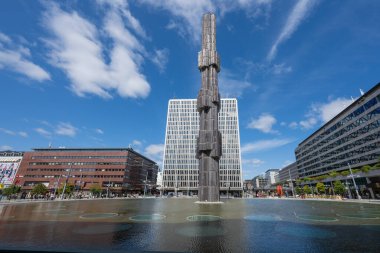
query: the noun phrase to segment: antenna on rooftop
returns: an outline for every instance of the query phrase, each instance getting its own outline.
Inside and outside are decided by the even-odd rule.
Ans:
[[[52,144],[53,143],[49,142],[48,147],[50,150],[52,148]]]
[[[364,91],[361,89],[359,89],[360,91],[361,96],[363,96],[364,95]]]

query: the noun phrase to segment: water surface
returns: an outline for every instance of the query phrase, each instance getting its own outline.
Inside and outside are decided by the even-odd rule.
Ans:
[[[220,205],[196,205],[194,199],[126,199],[124,200],[97,200],[63,201],[7,205],[0,205],[1,218],[0,235],[0,249],[10,248],[39,250],[94,251],[105,252],[120,251],[125,252],[148,251],[199,252],[380,252],[380,205],[375,204],[271,199],[231,199]]]

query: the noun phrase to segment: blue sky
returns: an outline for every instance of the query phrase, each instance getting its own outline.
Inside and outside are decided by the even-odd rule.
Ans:
[[[244,179],[250,178],[271,168],[278,168],[295,161],[294,148],[305,138],[360,96],[360,90],[367,91],[379,82],[380,64],[380,5],[380,1],[332,0],[309,0],[291,1],[269,0],[235,0],[217,1],[205,0],[181,1],[177,0],[105,1],[38,1],[6,0],[0,2],[0,92],[1,96],[0,149],[27,150],[36,147],[104,147],[125,147],[130,146],[161,164],[165,132],[167,105],[169,98],[195,98],[200,85],[200,76],[197,66],[197,53],[200,49],[201,15],[211,10],[217,14],[217,48],[221,58],[220,89],[222,97],[238,97]]]

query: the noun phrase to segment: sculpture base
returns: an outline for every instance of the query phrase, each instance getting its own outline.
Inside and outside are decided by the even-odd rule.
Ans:
[[[196,201],[195,204],[223,204],[225,203],[221,201],[213,202],[209,201],[211,202],[205,201]]]

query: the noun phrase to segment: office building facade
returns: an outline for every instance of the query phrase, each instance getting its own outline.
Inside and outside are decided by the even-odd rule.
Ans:
[[[278,182],[278,179],[279,169],[268,169],[265,173],[265,177],[267,180],[267,186],[268,188],[272,186],[273,185]]]
[[[298,179],[299,175],[298,177],[297,163],[295,162],[292,163],[279,170],[279,182],[284,182],[290,180],[294,181],[294,180]]]
[[[133,192],[142,192],[147,185],[152,186],[156,183],[158,168],[155,162],[138,153],[130,148],[47,148],[45,149],[34,149],[34,151],[25,153],[18,172],[19,185],[21,185],[23,190],[31,190],[35,185],[39,183],[43,184],[51,190],[62,187],[65,183],[73,185],[84,191],[89,191],[92,186],[100,186],[102,190],[109,190],[114,193]]]
[[[264,189],[264,187],[268,184],[268,180],[265,177],[265,175],[257,175],[259,176],[255,176],[252,180],[253,182],[253,186],[255,190],[260,190]]]
[[[347,170],[349,165],[352,167],[360,167],[364,165],[369,165],[377,163],[380,156],[380,84],[378,84],[363,95],[306,139],[298,145],[295,151],[298,173],[301,178],[322,175],[334,171],[338,171]]]
[[[196,140],[199,133],[199,115],[197,109],[197,99],[174,99],[169,100],[167,118],[167,123],[165,139],[165,144],[163,164],[163,183],[162,190],[165,192],[176,192],[182,194],[198,194],[198,161],[196,158]],[[241,194],[243,189],[243,184],[241,166],[240,141],[238,114],[238,105],[236,99],[221,99],[221,108],[218,119],[219,129],[222,135],[222,155],[219,166],[220,191],[225,193],[227,190],[233,194]]]

